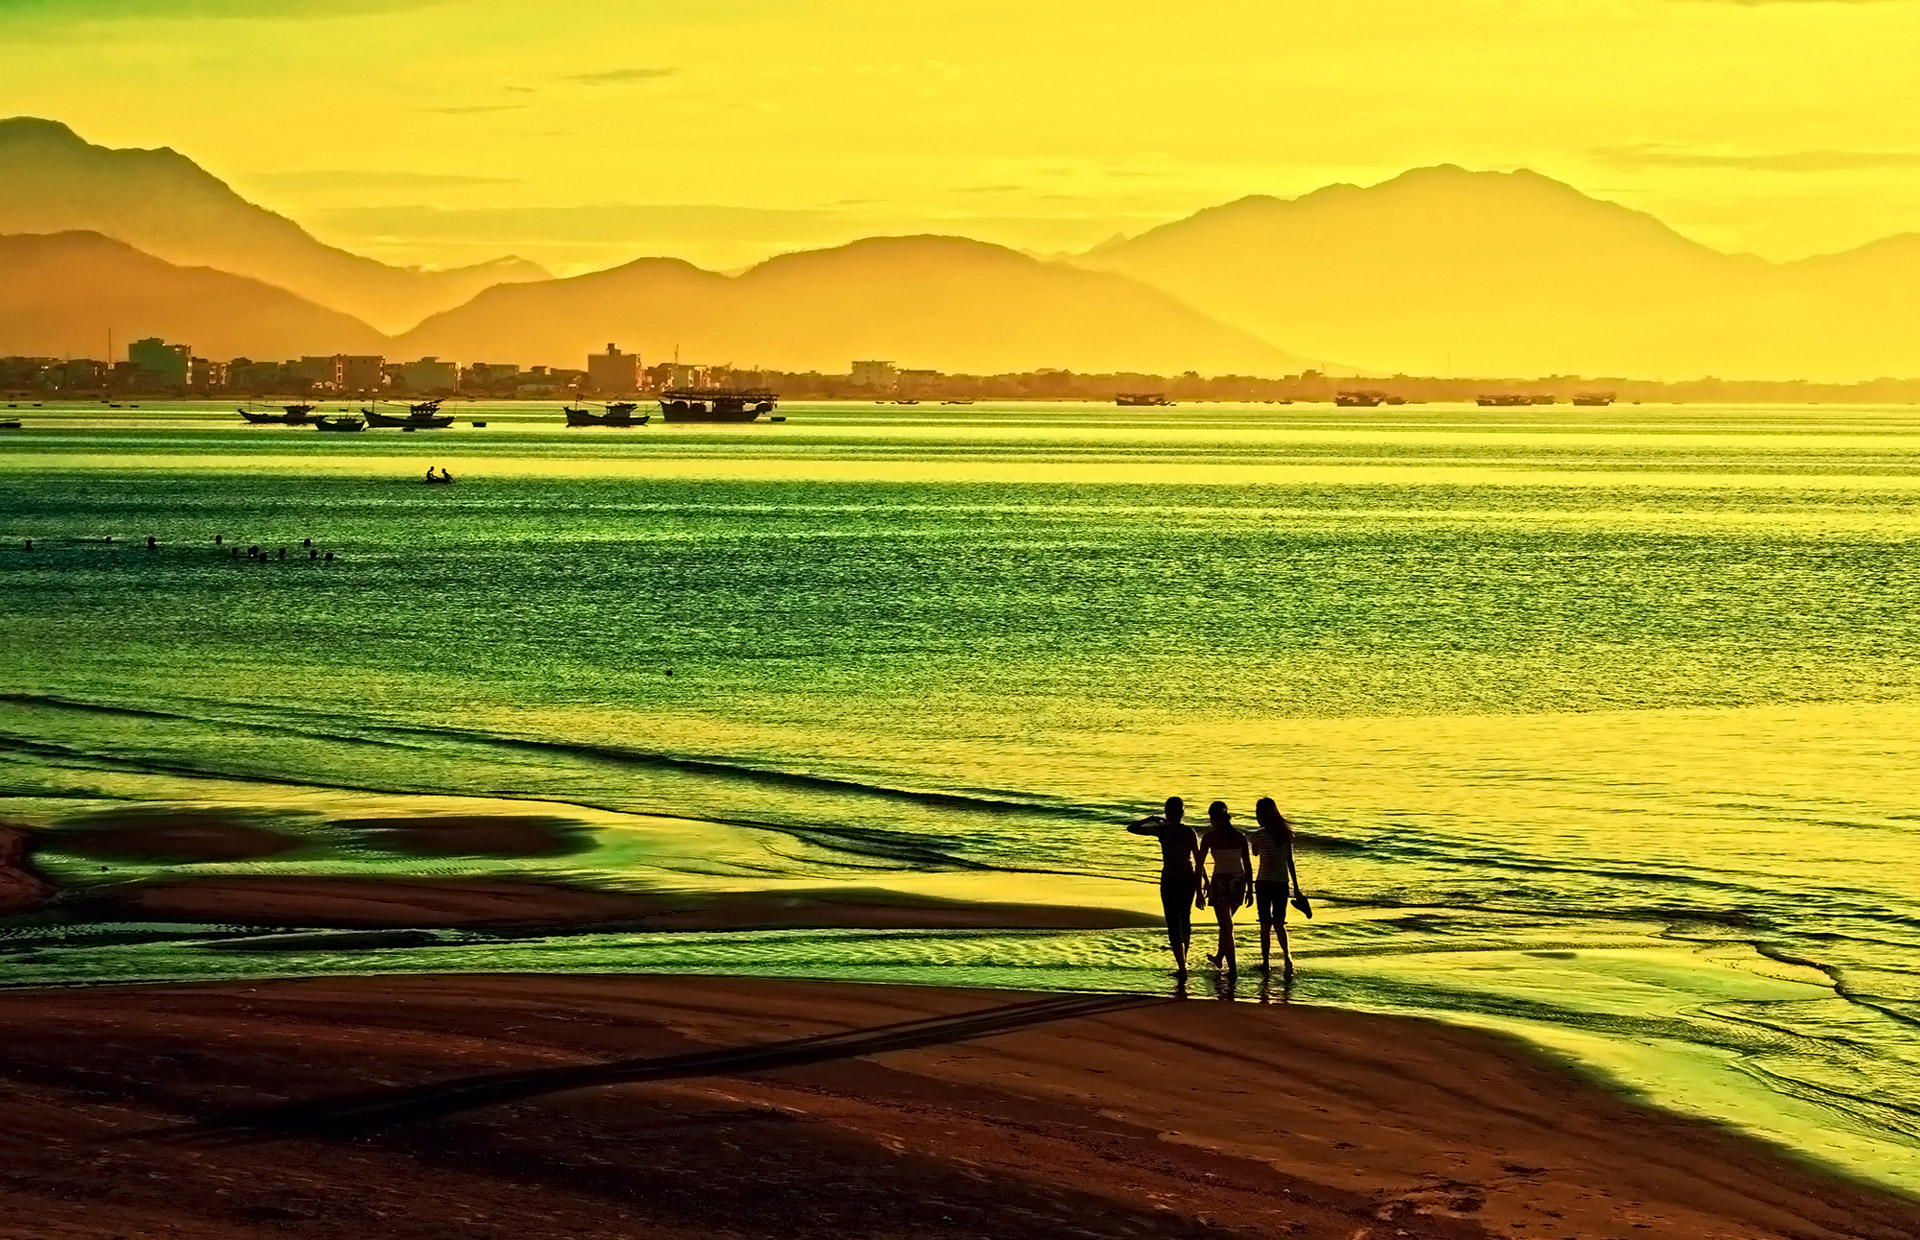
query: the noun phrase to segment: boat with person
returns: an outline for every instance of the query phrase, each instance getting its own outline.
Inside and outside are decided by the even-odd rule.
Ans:
[[[772,413],[778,402],[779,396],[770,389],[670,389],[662,393],[658,399],[663,418],[667,421],[702,422],[752,422],[762,415]]]
[[[1117,393],[1115,399],[1116,405],[1126,407],[1160,407],[1172,405],[1176,403],[1163,393]]]

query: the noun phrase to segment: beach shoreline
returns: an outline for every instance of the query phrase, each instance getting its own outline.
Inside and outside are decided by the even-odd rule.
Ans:
[[[12,1122],[0,1137],[0,1236],[233,1236],[321,1234],[523,1236],[891,1235],[1920,1237],[1920,1203],[1838,1178],[1751,1138],[1625,1100],[1508,1038],[1435,1022],[1307,1006],[743,979],[707,976],[420,975],[0,991],[0,1069]]]

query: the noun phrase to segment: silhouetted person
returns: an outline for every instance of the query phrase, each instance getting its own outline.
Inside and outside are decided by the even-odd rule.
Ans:
[[[149,535],[146,540],[146,546],[148,550],[154,550],[157,546],[157,539],[153,536]]]
[[[287,553],[286,548],[279,548],[277,558],[281,560],[285,560]]]
[[[333,562],[335,558],[334,553],[328,551],[324,557],[324,562],[329,563]]]
[[[431,482],[436,479],[436,475],[435,466],[430,464],[425,475],[427,481]]]
[[[1256,910],[1261,929],[1262,969],[1270,969],[1270,943],[1277,935],[1283,955],[1284,977],[1291,979],[1294,972],[1286,924],[1287,907],[1290,897],[1306,901],[1300,890],[1294,856],[1292,826],[1280,812],[1272,798],[1263,797],[1257,802],[1255,810],[1256,826],[1246,837],[1249,848],[1257,863],[1253,884]]]
[[[309,547],[309,556],[310,560],[317,559],[319,554],[318,551]]]
[[[1176,976],[1183,978],[1187,975],[1187,957],[1191,936],[1191,912],[1198,905],[1200,889],[1199,852],[1195,833],[1184,822],[1184,802],[1179,796],[1167,798],[1162,816],[1145,818],[1129,824],[1127,830],[1135,834],[1155,836],[1160,842],[1162,861],[1160,891],[1169,945],[1176,962]]]
[[[215,539],[216,546],[222,545],[223,541],[223,535],[217,533]]]
[[[303,539],[302,547],[312,548],[312,541],[310,537]]]
[[[1233,911],[1252,900],[1248,881],[1250,858],[1246,838],[1232,826],[1231,817],[1224,802],[1215,800],[1209,807],[1210,830],[1200,839],[1199,857],[1203,872],[1207,857],[1213,857],[1212,873],[1203,878],[1206,902],[1214,909],[1219,928],[1218,950],[1207,958],[1217,968],[1224,966],[1230,972],[1237,971],[1232,922]]]
[[[33,539],[29,538],[25,540],[25,550],[32,551],[34,547],[34,543]]]

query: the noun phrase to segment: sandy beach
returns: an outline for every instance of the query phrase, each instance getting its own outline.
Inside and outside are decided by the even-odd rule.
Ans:
[[[1744,1138],[1630,1104],[1492,1036],[1435,1024],[1298,1006],[704,978],[460,976],[21,991],[0,994],[6,1124],[0,1136],[0,1236],[30,1238],[331,1236],[614,1237],[774,1236],[1811,1237],[1920,1236],[1920,1205],[1827,1177]]]

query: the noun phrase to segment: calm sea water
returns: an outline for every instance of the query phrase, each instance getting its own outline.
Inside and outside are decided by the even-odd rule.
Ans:
[[[127,801],[239,808],[304,834],[305,849],[251,864],[109,865],[50,850],[47,865],[76,887],[171,873],[531,873],[614,886],[725,889],[847,885],[973,898],[1155,908],[1153,845],[1116,827],[1171,793],[1249,808],[1270,793],[1303,825],[1302,875],[1319,906],[1290,995],[1245,979],[1222,996],[1420,1013],[1514,1031],[1659,1102],[1738,1125],[1857,1174],[1920,1187],[1920,412],[1901,408],[1331,409],[1319,406],[791,406],[786,425],[566,431],[554,406],[465,406],[453,431],[339,436],[240,425],[228,406],[18,409],[28,428],[0,439],[0,786],[8,817],[54,828]],[[687,970],[1042,987],[1170,988],[1158,932],[436,935],[407,948],[304,935],[285,950],[243,928],[92,923],[55,910],[0,929],[0,979],[24,983],[446,969]],[[530,808],[581,822],[591,847],[545,860],[423,859],[378,850],[327,826],[341,816]],[[288,562],[233,562],[214,551],[214,539],[292,549]],[[461,476],[451,489],[417,485],[428,462]],[[304,538],[338,555],[331,567],[302,558]]]

